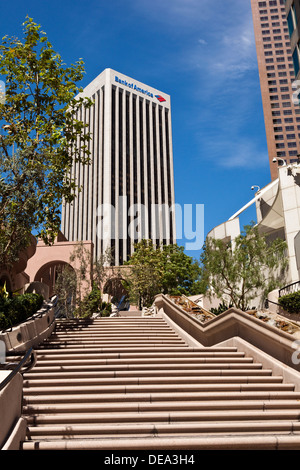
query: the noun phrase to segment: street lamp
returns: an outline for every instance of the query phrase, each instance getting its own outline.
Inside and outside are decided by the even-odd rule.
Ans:
[[[274,163],[278,162],[278,166],[286,166],[287,164],[285,160],[281,158],[277,157],[275,157],[274,159],[273,157],[273,161],[272,159],[273,163]]]

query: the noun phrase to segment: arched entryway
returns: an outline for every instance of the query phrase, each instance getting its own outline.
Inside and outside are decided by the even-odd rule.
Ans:
[[[103,291],[104,294],[108,294],[110,298],[111,302],[118,306],[121,309],[125,306],[128,293],[124,286],[123,287],[123,282],[122,278],[118,277],[114,277],[107,280],[104,286]]]
[[[55,285],[59,275],[64,269],[68,268],[74,272],[73,268],[70,264],[63,261],[56,260],[58,261],[53,261],[46,264],[41,267],[38,271],[35,276],[34,281],[41,282],[45,284],[49,287],[49,295],[50,297],[54,294],[55,290]]]

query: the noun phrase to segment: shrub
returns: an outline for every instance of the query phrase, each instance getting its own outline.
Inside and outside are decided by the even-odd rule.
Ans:
[[[285,310],[290,313],[300,313],[300,292],[296,292],[284,296],[279,298],[278,302],[281,307]]]
[[[234,306],[232,304],[228,305],[224,302],[223,302],[219,304],[218,308],[211,308],[210,310],[214,315],[218,315],[226,311],[230,308]]]
[[[42,307],[43,303],[43,298],[41,295],[34,293],[25,293],[27,294],[18,295],[8,299],[0,298],[0,330],[3,330],[12,326],[14,326],[24,321],[38,311]]]
[[[112,312],[111,303],[105,302],[106,301],[102,302],[101,311],[101,316],[105,317],[110,316],[111,312]]]
[[[111,304],[106,302],[102,301],[102,297],[100,289],[94,284],[92,290],[82,301],[77,309],[75,310],[74,315],[77,317],[91,317],[95,313],[100,313],[101,311],[101,316],[108,316],[111,312]]]

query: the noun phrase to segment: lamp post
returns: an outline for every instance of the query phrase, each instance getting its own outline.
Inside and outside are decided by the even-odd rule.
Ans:
[[[251,190],[255,190],[253,189],[258,188],[257,190],[257,194],[259,192],[261,188],[257,185],[253,185],[251,188]]]
[[[274,163],[278,162],[278,166],[287,166],[287,164],[285,160],[279,157],[274,157],[272,161],[274,162],[272,163]]]

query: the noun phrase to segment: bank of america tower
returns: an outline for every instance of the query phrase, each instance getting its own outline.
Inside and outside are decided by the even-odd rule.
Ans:
[[[170,96],[111,69],[106,69],[82,91],[82,96],[91,98],[94,104],[89,110],[82,110],[78,118],[85,122],[92,138],[89,144],[91,155],[90,165],[73,164],[72,175],[81,189],[72,204],[63,203],[62,216],[62,231],[69,241],[93,241],[96,258],[109,251],[112,257],[112,264],[117,266],[128,260],[134,249],[134,243],[143,239],[150,239],[156,244],[171,244],[176,242],[174,205],[174,186]]]

